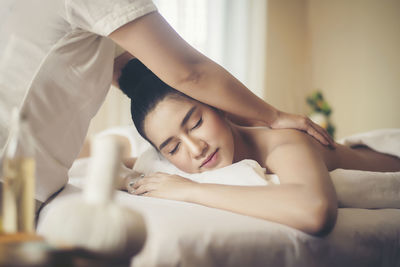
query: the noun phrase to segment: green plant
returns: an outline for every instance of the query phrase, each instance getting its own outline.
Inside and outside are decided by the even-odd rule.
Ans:
[[[332,108],[331,107],[326,100],[325,100],[321,91],[315,91],[306,98],[306,101],[311,110],[308,116],[311,120],[327,130],[327,131],[333,138],[335,131],[335,127],[331,121],[330,117],[332,112]]]

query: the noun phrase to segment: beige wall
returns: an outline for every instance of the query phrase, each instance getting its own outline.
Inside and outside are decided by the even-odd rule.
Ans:
[[[311,42],[312,88],[321,88],[334,109],[333,118],[338,127],[337,136],[339,137],[358,132],[377,128],[400,127],[400,0],[338,0],[332,1],[308,0],[308,19]]]
[[[307,45],[307,8],[305,1],[287,0],[269,0],[267,7],[267,50],[266,57],[267,63],[266,67],[267,73],[265,79],[266,88],[264,96],[268,103],[282,110],[294,113],[305,113],[304,97],[309,86],[310,82],[310,72],[309,59]]]
[[[333,120],[337,128],[337,138],[351,134],[378,128],[400,127],[400,0],[268,0],[267,68],[265,96],[268,102],[287,111],[299,113],[305,111],[304,99],[307,93],[320,88],[333,108]]]
[[[90,124],[87,135],[89,139],[96,134],[106,129],[111,127],[133,125],[130,110],[130,101],[128,97],[122,93],[123,92],[119,89],[112,86],[111,87],[103,104],[96,115],[95,115]]]

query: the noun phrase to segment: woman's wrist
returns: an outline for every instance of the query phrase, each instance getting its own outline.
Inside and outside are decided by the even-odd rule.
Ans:
[[[203,187],[204,189],[204,185],[203,183],[193,182],[194,183],[190,183],[190,187],[186,190],[185,200],[184,200],[185,202],[196,203],[198,204],[200,201],[198,200],[202,197],[204,197],[204,192]]]

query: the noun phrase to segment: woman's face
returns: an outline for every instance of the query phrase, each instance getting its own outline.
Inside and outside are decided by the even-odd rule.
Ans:
[[[144,123],[144,131],[149,139],[170,162],[183,171],[189,173],[196,173],[223,167],[232,164],[234,156],[234,141],[231,128],[220,113],[206,105],[191,99],[180,97],[167,97],[160,101],[157,105],[146,117]]]

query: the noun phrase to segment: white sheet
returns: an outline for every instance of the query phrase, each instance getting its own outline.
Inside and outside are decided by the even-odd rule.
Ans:
[[[333,231],[327,236],[323,238],[314,237],[284,225],[190,203],[136,196],[123,192],[118,192],[117,197],[119,202],[141,212],[145,217],[149,234],[144,248],[132,261],[132,266],[280,266],[355,266],[400,266],[400,209],[372,209],[340,208],[337,223]],[[375,207],[399,207],[400,192],[399,187],[400,173],[378,173],[338,170],[331,172],[342,206]],[[246,161],[231,166],[238,175],[247,168],[251,170],[251,181],[261,183],[275,182],[270,178],[261,178],[256,165],[251,161]],[[79,188],[69,184],[52,203],[45,207],[41,214],[38,229],[40,234],[41,221],[46,220],[47,211],[53,207],[67,195],[79,192]],[[75,169],[70,170],[71,181],[78,185],[85,173],[86,164],[84,160],[75,163]],[[226,180],[226,176],[220,176],[222,170],[216,170],[213,174],[219,182],[241,183],[242,174],[233,179]],[[398,142],[399,139],[394,138],[387,142]],[[161,162],[153,162],[153,167]]]

